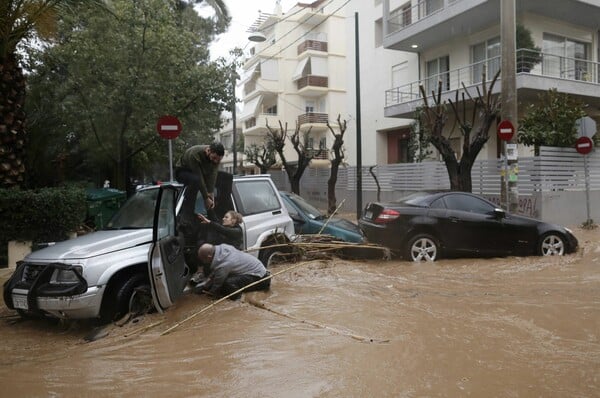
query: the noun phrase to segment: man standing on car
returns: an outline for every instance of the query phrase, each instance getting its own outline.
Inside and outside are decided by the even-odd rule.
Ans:
[[[204,200],[205,210],[214,209],[214,190],[218,171],[218,167],[224,154],[224,148],[222,144],[218,142],[214,142],[209,145],[196,145],[187,149],[177,163],[175,174],[177,180],[186,186],[186,191],[185,196],[180,213],[180,218],[183,224],[192,225],[195,219],[195,204],[198,191],[201,193]]]
[[[237,250],[232,246],[227,244],[213,245],[205,242],[198,250],[198,258],[201,263],[208,265],[209,272],[209,276],[206,282],[201,284],[193,290],[197,292],[204,292],[217,297],[224,297],[246,286],[262,279],[270,275],[260,260],[248,253]],[[270,277],[257,284],[247,288],[246,291],[268,290],[270,287]],[[229,298],[235,301],[241,297],[241,292]]]

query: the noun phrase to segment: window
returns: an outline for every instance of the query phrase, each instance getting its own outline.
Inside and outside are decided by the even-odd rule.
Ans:
[[[305,106],[305,113],[311,113],[315,112],[315,101],[309,100],[311,101],[306,101]]]
[[[501,53],[501,48],[500,37],[496,37],[483,42],[471,46],[471,62],[473,65],[471,79],[472,83],[478,83],[482,81],[482,77],[484,66],[486,66],[486,78],[490,78],[494,76],[500,68],[501,61],[500,57]]]
[[[389,17],[389,24],[392,26],[392,30],[397,30],[404,27],[409,25],[412,23],[411,12],[411,6],[410,2],[409,2],[401,6],[390,12]]]
[[[240,207],[239,211],[243,216],[273,211],[280,209],[280,205],[277,199],[277,195],[274,191],[272,186],[266,181],[249,181],[235,184],[234,189],[234,194],[236,197],[236,203],[239,203]]]
[[[543,50],[544,54],[542,67],[544,75],[574,80],[588,80],[590,71],[587,69],[591,66],[588,61],[590,56],[589,44],[563,37],[550,34],[544,33],[543,38]]]
[[[444,56],[430,61],[426,62],[426,74],[427,78],[426,87],[426,91],[429,95],[433,91],[437,93],[438,83],[441,79],[442,83],[442,91],[446,91],[450,89],[449,72],[449,56]]]
[[[462,211],[480,214],[491,214],[494,210],[494,206],[478,198],[472,196],[461,194],[450,194],[443,197],[447,207],[449,209]]]
[[[273,105],[273,106],[268,107],[265,109],[265,113],[267,114],[276,115],[277,113],[277,105]]]
[[[442,9],[444,5],[444,0],[421,0],[423,1],[419,1],[420,10],[419,10],[421,17],[424,17],[429,15],[437,11]]]

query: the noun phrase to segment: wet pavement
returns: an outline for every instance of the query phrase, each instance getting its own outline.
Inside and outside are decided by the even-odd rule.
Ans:
[[[148,314],[122,326],[111,325],[99,331],[88,322],[54,322],[46,320],[23,320],[0,304],[0,376],[1,396],[12,397],[198,397],[532,397],[600,397],[600,231],[574,230],[582,246],[578,253],[563,257],[518,257],[487,259],[457,259],[417,264],[402,261],[352,260],[331,259],[307,261],[274,278],[270,292],[252,292],[235,302],[227,300],[204,310],[214,302],[205,296],[187,295],[164,314]],[[272,268],[274,274],[294,264],[281,264]],[[105,337],[89,342],[84,339],[94,333]],[[6,279],[6,271],[2,270],[0,280]]]

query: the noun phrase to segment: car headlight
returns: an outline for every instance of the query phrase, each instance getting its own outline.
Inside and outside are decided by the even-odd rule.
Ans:
[[[73,266],[68,269],[55,269],[51,278],[50,281],[51,284],[75,284],[81,282],[77,274],[82,275],[83,270],[83,266]]]
[[[564,229],[571,234],[573,234],[573,231],[570,229],[565,227]]]

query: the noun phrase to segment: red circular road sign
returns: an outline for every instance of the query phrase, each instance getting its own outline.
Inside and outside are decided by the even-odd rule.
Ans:
[[[515,130],[513,124],[508,120],[502,120],[498,125],[497,130],[498,136],[501,140],[508,141],[513,137]]]
[[[577,152],[584,155],[590,153],[593,148],[593,143],[592,141],[589,137],[583,136],[579,138],[578,138],[575,145]]]
[[[162,138],[169,139],[173,139],[178,137],[182,129],[181,122],[174,116],[166,115],[159,118],[156,126],[159,134]]]

